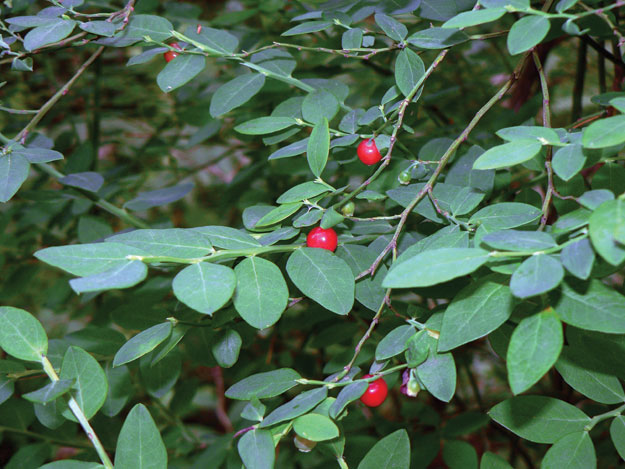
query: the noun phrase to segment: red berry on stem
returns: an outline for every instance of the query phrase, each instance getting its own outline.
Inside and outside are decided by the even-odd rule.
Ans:
[[[382,157],[373,139],[367,139],[361,141],[357,148],[357,153],[358,157],[364,164],[368,165],[372,165],[378,163]]]
[[[313,248],[319,248],[326,249],[332,251],[336,249],[338,242],[337,234],[332,228],[324,229],[320,227],[316,227],[310,231],[307,237],[307,246]]]
[[[169,62],[179,55],[177,52],[172,51],[168,51],[164,53],[164,57],[166,62]],[[174,42],[169,45],[175,49],[182,50],[180,46],[177,42]]]
[[[383,378],[380,378],[370,383],[367,389],[360,399],[363,403],[369,407],[377,407],[381,405],[387,397],[388,391],[388,386]],[[364,379],[372,377],[372,375],[368,374],[362,377]]]

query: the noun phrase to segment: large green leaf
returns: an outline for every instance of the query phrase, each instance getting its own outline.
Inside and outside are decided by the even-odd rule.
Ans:
[[[255,398],[260,399],[272,397],[279,395],[299,384],[295,381],[302,378],[299,373],[289,368],[283,368],[276,370],[252,375],[245,378],[232,386],[226,390],[225,394],[229,399],[248,400]]]
[[[302,248],[295,251],[289,258],[286,267],[289,276],[295,285],[307,296],[334,313],[344,315],[349,313],[353,306],[355,285],[354,276],[350,268],[344,260],[324,249],[314,248]]]
[[[557,361],[563,345],[562,325],[552,310],[548,310],[522,320],[512,334],[507,353],[507,359],[508,377],[511,389],[515,395],[525,391],[535,384]]]
[[[510,317],[514,304],[513,298],[508,286],[498,282],[498,276],[489,276],[467,286],[456,295],[444,313],[438,346],[439,352],[447,351],[484,336],[496,329]]]
[[[615,447],[621,458],[621,459],[625,460],[625,416],[620,415],[615,417],[610,426],[610,435],[613,443]]]
[[[131,410],[125,420],[118,438],[115,454],[115,469],[135,469],[139,468],[154,469],[167,469],[167,451],[157,428],[147,408],[142,404],[136,404]]]
[[[113,362],[114,367],[120,366],[139,358],[153,350],[161,343],[169,337],[172,331],[172,323],[168,321],[167,322],[155,325],[137,334],[122,346],[115,355]]]
[[[541,215],[541,210],[533,206],[527,204],[515,202],[503,202],[486,206],[474,214],[469,221],[469,223],[483,225],[490,231],[513,228],[529,224],[539,219]]]
[[[266,117],[260,117],[238,125],[234,130],[240,133],[248,135],[259,135],[276,132],[290,127],[297,124],[296,120],[290,117],[276,117],[268,116]]]
[[[8,306],[4,306],[0,308],[0,347],[8,354],[14,357],[22,360],[40,362],[43,354],[44,356],[48,350],[48,339],[46,333],[41,324],[34,316],[24,310]]]
[[[501,230],[487,234],[481,238],[481,242],[499,250],[514,251],[539,251],[551,248],[557,245],[553,238],[550,234],[538,231]]]
[[[535,254],[526,259],[514,272],[511,277],[510,286],[512,293],[517,297],[522,298],[526,298],[544,293],[558,287],[564,276],[564,270],[561,263],[553,257],[545,254]]]
[[[386,290],[382,286],[382,280],[387,272],[386,266],[380,265],[372,279],[370,275],[356,281],[355,299],[370,310],[377,311],[384,299]],[[376,251],[366,246],[354,245],[344,245],[337,249],[336,254],[347,262],[355,277],[356,276],[370,267],[377,257]]]
[[[404,96],[408,96],[425,73],[425,67],[423,61],[416,53],[406,47],[398,54],[395,66],[395,79],[397,86]]]
[[[491,418],[520,437],[536,443],[554,443],[564,436],[573,433],[582,431],[591,419],[583,412],[572,405],[560,400],[545,396],[517,396],[499,403],[488,412]]]
[[[409,469],[410,465],[410,443],[408,435],[405,429],[400,429],[388,435],[374,445],[367,453],[358,466],[358,469]]]
[[[421,364],[417,367],[417,375],[427,390],[436,398],[445,402],[449,402],[455,393],[456,385],[456,368],[454,359],[452,353],[445,353],[439,354],[432,351],[426,361]]]
[[[24,38],[24,48],[28,51],[32,51],[46,45],[60,41],[70,35],[76,25],[75,21],[67,19],[55,18],[53,22],[37,27],[28,32]]]
[[[318,388],[303,392],[299,394],[289,402],[278,407],[265,417],[260,424],[260,428],[268,427],[287,420],[291,420],[306,413],[314,408],[327,397],[327,388],[323,386]]]
[[[203,314],[211,315],[227,303],[232,296],[236,285],[236,277],[234,272],[231,268],[221,265],[202,262],[187,267],[178,273],[173,281],[173,290],[175,295],[182,303]]]
[[[425,251],[392,266],[382,283],[383,287],[392,288],[405,288],[431,286],[471,273],[488,261],[489,257],[488,251],[475,248],[444,248]]]
[[[248,101],[261,90],[265,82],[265,75],[258,73],[249,73],[237,77],[221,86],[213,95],[211,100],[209,112],[214,117],[218,117],[242,105]]]
[[[164,69],[157,75],[157,84],[163,92],[168,93],[184,85],[190,81],[203,71],[206,65],[206,57],[199,55],[184,54],[176,57],[166,65]]]
[[[0,202],[6,202],[11,199],[16,192],[17,192],[28,176],[30,165],[29,161],[23,156],[19,154],[10,153],[7,155],[0,156]]]
[[[301,416],[294,420],[293,425],[294,430],[297,434],[306,439],[312,441],[324,441],[333,439],[339,437],[339,430],[335,423],[328,417],[315,413],[311,413],[306,415]]]
[[[566,435],[557,441],[546,453],[541,464],[541,469],[559,469],[563,468],[572,469],[593,469],[597,467],[597,463],[595,451],[593,443],[587,431],[582,431]]]
[[[489,8],[491,9],[474,10],[460,13],[447,21],[441,26],[444,28],[465,28],[495,21],[503,16],[507,11],[503,8]]]
[[[541,143],[533,139],[520,139],[501,145],[489,149],[478,158],[473,165],[473,169],[480,170],[497,169],[516,165],[529,160],[536,156],[540,151],[542,147]]]
[[[625,261],[625,246],[617,241],[616,236],[618,232],[625,232],[625,200],[617,199],[602,203],[591,215],[589,221],[589,234],[593,245],[598,254],[611,264],[617,266]]]
[[[71,346],[66,350],[61,367],[60,378],[63,380],[73,380],[74,384],[72,394],[78,404],[87,418],[89,419],[94,416],[104,403],[107,397],[108,385],[105,373],[95,359],[89,354],[79,347]],[[76,420],[69,409],[65,409],[62,415],[69,419]]]
[[[142,40],[146,36],[147,36],[156,41],[164,41],[171,36],[171,32],[174,28],[170,21],[160,16],[143,14],[137,14],[131,16],[127,27],[125,31],[125,36]]]
[[[132,260],[122,264],[117,265],[105,271],[85,277],[70,280],[70,285],[76,293],[94,292],[105,290],[129,288],[136,285],[144,280],[147,275],[147,267],[143,262],[136,260]]]
[[[233,300],[236,310],[247,323],[258,329],[263,329],[269,327],[277,322],[287,306],[289,292],[281,271],[276,265],[269,261],[258,257],[252,257],[244,260],[235,267],[235,271],[237,283]]]
[[[591,149],[604,148],[618,145],[625,142],[625,115],[620,115],[606,118],[594,122],[584,129],[582,136],[582,143],[584,147]]]
[[[445,443],[442,453],[443,459],[449,469],[478,469],[478,457],[475,448],[468,442],[460,440],[452,440]]]
[[[240,439],[237,445],[238,451],[246,469],[274,469],[275,451],[274,441],[271,432],[267,430],[254,429],[245,433]]]
[[[542,16],[534,15],[529,15],[520,19],[514,23],[508,35],[507,42],[508,49],[511,55],[516,55],[529,50],[541,42],[546,36],[550,28],[550,23],[548,19]]]
[[[235,250],[255,248],[262,246],[255,238],[244,232],[230,227],[222,226],[206,226],[192,229],[207,237],[213,245],[224,249]]]
[[[407,341],[418,332],[410,325],[402,325],[392,330],[384,337],[378,343],[375,354],[376,360],[380,362],[404,352],[408,346]]]
[[[120,234],[107,238],[107,241],[124,244],[133,247],[137,248],[151,256],[162,256],[184,258],[192,258],[201,257],[207,254],[211,248],[211,244],[206,236],[194,231],[175,228],[169,229],[142,229]]]

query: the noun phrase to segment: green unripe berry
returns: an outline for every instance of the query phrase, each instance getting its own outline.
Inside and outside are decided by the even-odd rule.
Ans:
[[[354,202],[350,201],[342,207],[341,211],[343,215],[343,216],[348,217],[352,216],[354,214],[355,206]]]
[[[409,184],[411,180],[411,175],[409,171],[405,170],[400,173],[398,177],[400,184]]]

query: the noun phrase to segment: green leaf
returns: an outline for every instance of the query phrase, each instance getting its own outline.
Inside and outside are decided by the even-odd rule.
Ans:
[[[219,117],[242,105],[247,102],[261,90],[265,82],[265,75],[258,73],[249,73],[237,77],[224,84],[215,91],[211,100],[209,111],[212,117]]]
[[[32,147],[33,148],[17,148],[13,147],[11,154],[14,155],[18,155],[22,156],[27,159],[31,163],[44,163],[48,162],[62,160],[64,155],[56,151],[48,149]]]
[[[410,443],[408,435],[405,429],[400,429],[388,435],[374,445],[367,453],[358,466],[358,469],[410,469]]]
[[[322,386],[318,388],[303,392],[299,394],[290,401],[278,407],[263,419],[259,427],[263,428],[274,425],[281,422],[293,419],[308,412],[314,408],[327,397],[327,387]]]
[[[569,181],[571,179],[582,170],[586,161],[586,157],[582,150],[582,146],[578,144],[572,144],[558,149],[553,156],[552,165],[556,175],[565,181]]]
[[[468,411],[451,418],[447,422],[444,427],[442,434],[444,438],[454,438],[473,433],[486,426],[491,422],[488,416],[480,412],[474,411]]]
[[[571,279],[562,284],[560,294],[556,298],[553,306],[561,320],[579,328],[614,334],[625,334],[625,297],[613,289],[608,287],[598,280],[587,282]]]
[[[513,469],[511,465],[504,459],[500,456],[494,453],[486,451],[488,452],[483,453],[482,458],[480,464],[480,469]]]
[[[329,418],[323,415],[313,413],[312,413],[298,417],[293,423],[293,430],[300,436],[311,441],[324,441],[333,439],[338,437],[340,432],[335,423]]]
[[[155,362],[154,357],[155,352],[149,355],[143,356],[139,363],[140,376],[143,387],[150,396],[160,399],[172,390],[181,374],[182,370],[182,364],[181,355],[177,349],[172,352],[164,356],[162,360]]]
[[[406,39],[406,42],[420,49],[444,49],[465,42],[469,40],[469,36],[462,31],[455,29],[444,29],[440,27],[430,27],[430,28],[418,31],[413,34]]]
[[[302,205],[302,202],[296,202],[292,203],[284,204],[278,206],[274,208],[257,221],[253,228],[262,228],[268,226],[273,225],[287,218],[292,215],[299,210]]]
[[[355,296],[356,300],[369,309],[376,312],[384,299],[386,290],[382,286],[382,280],[387,272],[387,268],[382,264],[377,270],[373,278],[367,276],[357,281],[356,284]],[[338,256],[345,260],[351,269],[354,277],[370,267],[376,259],[377,254],[373,249],[363,246],[347,244],[338,248],[336,252]]]
[[[85,172],[73,173],[59,178],[58,181],[67,186],[76,187],[91,192],[98,192],[104,183],[104,178],[98,173],[90,171]]]
[[[107,238],[107,242],[114,242],[137,248],[143,252],[150,256],[178,257],[179,258],[192,258],[201,257],[209,253],[211,249],[211,244],[207,237],[195,231],[176,228],[168,229],[140,229],[112,236]]]
[[[44,356],[48,350],[48,341],[46,333],[41,324],[34,316],[24,310],[8,306],[4,306],[0,308],[0,347],[8,354],[19,359],[29,361],[40,362],[43,354]]]
[[[128,256],[139,256],[144,254],[140,249],[117,243],[107,243],[100,243],[60,246],[47,248],[37,251],[34,255],[40,260],[46,263],[64,270],[74,275],[81,276],[88,276],[101,273],[116,268],[124,266],[128,263]]]
[[[593,266],[595,261],[595,253],[591,246],[590,242],[586,237],[574,243],[565,246],[560,253],[560,259],[566,270],[578,278],[585,280],[589,278]]]
[[[214,246],[230,250],[237,250],[261,247],[261,244],[254,238],[248,234],[239,230],[230,227],[222,226],[206,226],[192,229],[207,237]]]
[[[363,34],[363,30],[359,28],[352,28],[342,33],[342,38],[341,45],[342,49],[353,49],[360,48],[362,44]]]
[[[142,262],[137,260],[133,260],[112,268],[106,271],[89,276],[70,280],[70,285],[76,293],[95,292],[105,290],[129,288],[136,285],[144,280],[147,275],[147,266]]]
[[[292,187],[281,195],[276,201],[281,204],[297,202],[312,198],[331,191],[332,189],[326,185],[313,181],[309,181]]]
[[[259,135],[271,133],[291,127],[297,123],[296,120],[290,117],[273,117],[269,116],[267,117],[260,117],[238,125],[233,129],[238,132],[247,135]]]
[[[438,399],[445,402],[449,402],[455,393],[456,385],[456,368],[454,359],[452,353],[445,353],[439,354],[432,351],[427,360],[417,367],[417,375],[429,393]]]
[[[496,329],[510,317],[514,303],[509,287],[497,282],[498,276],[488,276],[467,286],[458,293],[447,308],[443,316],[443,320],[438,343],[438,350],[442,352],[450,350],[464,344],[485,336]]]
[[[382,286],[388,288],[405,288],[431,286],[471,273],[488,261],[490,253],[481,249],[471,248],[443,248],[425,251],[392,266],[389,272],[383,281]]]
[[[429,354],[432,343],[432,339],[426,330],[421,330],[407,341],[407,348],[405,354],[406,364],[411,368],[415,368],[426,360]]]
[[[447,441],[443,447],[442,456],[449,469],[478,469],[478,458],[476,450],[470,443],[460,440],[453,440],[451,441]]]
[[[320,90],[316,90],[308,94],[302,103],[302,113],[304,120],[317,125],[321,123],[324,116],[329,122],[336,115],[339,110],[339,103],[336,97],[328,91],[321,89]]]
[[[19,154],[9,153],[8,155],[0,156],[0,202],[6,202],[11,199],[16,192],[17,192],[28,176],[30,165],[29,161],[23,156]]]
[[[529,50],[541,42],[546,36],[550,28],[550,23],[548,19],[542,16],[528,15],[515,22],[510,30],[507,40],[507,46],[511,55],[516,55]]]
[[[544,232],[532,231],[504,230],[500,230],[486,235],[481,238],[481,242],[485,243],[494,248],[499,250],[514,251],[539,251],[558,246],[550,234]]]
[[[376,360],[380,362],[397,355],[405,351],[407,347],[407,341],[418,332],[410,325],[401,325],[389,332],[377,345],[375,355]]]
[[[329,416],[334,419],[345,409],[348,404],[360,398],[368,388],[369,384],[365,381],[355,381],[342,388],[336,399],[332,404],[329,411]]]
[[[583,431],[569,434],[558,440],[546,453],[541,464],[541,469],[558,469],[562,468],[573,469],[593,469],[597,467],[597,463],[595,451],[593,443],[587,431]]]
[[[510,141],[525,140],[529,139],[538,140],[543,145],[551,144],[554,145],[560,145],[560,139],[556,131],[550,128],[539,126],[515,126],[501,129],[496,132],[496,135],[505,140]]]
[[[512,392],[516,394],[522,393],[538,382],[547,371],[556,363],[563,346],[563,338],[562,325],[551,309],[523,319],[515,329],[511,338],[507,353],[508,378]]]
[[[514,202],[503,202],[489,205],[480,210],[473,215],[468,223],[484,225],[490,231],[513,228],[526,225],[539,219],[541,215],[541,210],[533,206],[527,204]]]
[[[545,254],[537,253],[526,259],[514,272],[511,277],[510,286],[512,293],[519,298],[526,298],[544,293],[557,287],[561,282],[564,276],[564,270],[561,263],[553,257]]]
[[[104,403],[107,397],[108,385],[105,374],[96,360],[88,353],[79,347],[71,346],[66,350],[61,366],[60,379],[65,380],[75,381],[72,392],[74,398],[88,419],[94,416]],[[77,421],[69,409],[63,410],[63,416],[73,421]]]
[[[23,398],[31,402],[45,404],[54,400],[68,392],[72,387],[75,381],[71,380],[56,380],[37,390],[22,395]]]
[[[316,124],[311,133],[307,146],[307,158],[309,166],[312,172],[316,177],[320,177],[326,165],[329,153],[330,139],[328,121],[324,116],[320,122]]]
[[[273,469],[275,458],[275,450],[274,441],[271,432],[267,430],[261,430],[255,429],[245,433],[240,439],[237,445],[238,451],[242,461],[246,469]]]
[[[116,469],[135,469],[139,468],[162,469],[167,469],[167,452],[159,432],[147,408],[142,404],[136,404],[131,410],[125,420],[119,435],[116,448],[114,465]]]
[[[65,459],[49,463],[42,466],[38,469],[104,469],[104,466],[98,463],[81,461],[75,460],[69,460]]]
[[[235,268],[237,283],[233,299],[234,305],[238,313],[248,324],[258,329],[263,329],[271,326],[279,320],[287,305],[289,292],[288,288],[281,271],[276,265],[269,261],[258,257],[253,257],[242,260]]]
[[[610,426],[610,435],[613,443],[621,459],[625,460],[625,416],[619,415],[614,418]]]
[[[464,28],[483,24],[495,21],[503,16],[507,11],[503,8],[489,8],[491,9],[475,10],[460,13],[447,21],[442,26],[442,28]]]
[[[79,24],[80,29],[89,32],[89,33],[107,37],[111,37],[116,33],[117,25],[111,22],[103,21],[87,21],[87,22]]]
[[[172,332],[172,323],[169,321],[155,325],[141,332],[125,343],[118,351],[115,355],[113,362],[113,368],[130,362],[139,358],[155,349],[157,346],[168,338]]]
[[[171,37],[171,32],[174,28],[172,24],[166,19],[160,16],[143,14],[136,14],[131,16],[127,27],[124,33],[126,37],[141,40],[146,36],[147,36],[156,41],[162,42]]]
[[[615,239],[615,235],[619,232],[625,230],[625,200],[617,199],[602,203],[591,215],[589,221],[589,234],[593,245],[598,254],[611,264],[617,266],[625,261],[625,247]]]
[[[194,45],[204,51],[209,52],[215,55],[230,55],[236,51],[239,41],[237,37],[227,31],[207,27],[203,25],[201,32],[198,34],[195,26],[190,26],[185,32],[185,37],[190,40],[191,40]]]
[[[516,165],[532,159],[539,153],[542,147],[541,143],[531,139],[520,139],[508,143],[491,148],[481,155],[473,164],[473,169],[480,170],[497,169]]]
[[[619,145],[625,142],[625,115],[619,115],[598,120],[592,123],[583,130],[582,139],[582,144],[585,148],[592,149],[604,148]]]
[[[301,248],[292,253],[287,262],[286,269],[292,281],[305,295],[318,303],[325,308],[337,314],[345,315],[349,313],[353,307],[355,286],[354,275],[345,261],[325,249],[311,248]]]
[[[253,398],[244,408],[241,412],[241,417],[248,420],[260,422],[262,420],[266,410],[266,406],[257,399]]]
[[[162,206],[176,201],[181,199],[193,189],[193,183],[183,183],[176,185],[151,191],[140,192],[138,196],[124,204],[124,208],[137,211],[144,210],[154,207]]]
[[[410,94],[414,87],[425,73],[425,67],[423,61],[416,53],[406,47],[398,54],[395,66],[395,79],[397,86],[402,93],[406,96]]]
[[[302,377],[295,371],[289,368],[283,368],[276,370],[252,375],[245,378],[227,389],[225,393],[227,398],[241,400],[250,400],[254,398],[260,399],[278,396],[298,384],[296,381]]]
[[[389,16],[382,13],[376,13],[374,18],[376,23],[384,32],[387,36],[395,41],[400,42],[404,40],[407,35],[408,31],[406,26]]]
[[[522,438],[533,442],[550,444],[569,434],[581,431],[590,421],[590,417],[574,406],[558,399],[545,396],[517,396],[499,403],[489,411],[490,417],[498,423]]]
[[[211,351],[218,365],[223,368],[228,368],[233,366],[237,362],[239,355],[242,343],[241,337],[235,329],[228,328],[218,335],[212,345]]]
[[[129,401],[134,394],[130,373],[127,366],[122,366],[113,369],[109,361],[105,368],[105,374],[109,385],[106,400],[101,409],[101,412],[108,417],[113,417],[119,414]]]
[[[236,284],[236,277],[234,271],[228,267],[211,263],[201,262],[187,267],[178,273],[173,281],[173,291],[178,300],[200,313],[211,315],[227,303],[233,295]]]
[[[181,54],[168,63],[157,76],[157,84],[163,92],[168,93],[184,85],[190,81],[203,71],[206,65],[206,59],[204,56],[192,54]]]
[[[625,393],[621,384],[617,377],[601,370],[601,363],[597,363],[593,357],[586,354],[584,350],[578,348],[573,346],[565,346],[562,351],[561,355],[556,364],[556,368],[567,384],[577,391],[597,402],[605,404],[615,404],[625,402]]]
[[[29,52],[42,47],[43,46],[60,41],[70,35],[76,24],[76,22],[72,20],[66,20],[58,18],[51,22],[41,26],[36,27],[26,34],[24,38],[24,48]]]

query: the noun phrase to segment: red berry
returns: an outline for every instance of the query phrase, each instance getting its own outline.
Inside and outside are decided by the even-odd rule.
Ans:
[[[166,62],[169,62],[175,58],[179,55],[177,52],[172,51],[168,51],[164,53],[164,57]],[[174,42],[169,45],[175,49],[182,50],[180,46],[177,42]]]
[[[381,405],[387,397],[388,391],[388,386],[383,378],[380,378],[370,383],[367,389],[360,399],[363,403],[369,407],[377,407]],[[362,377],[364,379],[372,377],[372,375],[368,374]]]
[[[367,139],[361,141],[357,148],[357,153],[358,157],[364,164],[368,165],[372,165],[378,163],[382,157],[373,139]]]
[[[307,246],[313,248],[320,248],[329,250],[333,251],[337,248],[338,240],[336,232],[332,228],[324,229],[320,227],[316,227],[310,231],[307,237]]]

